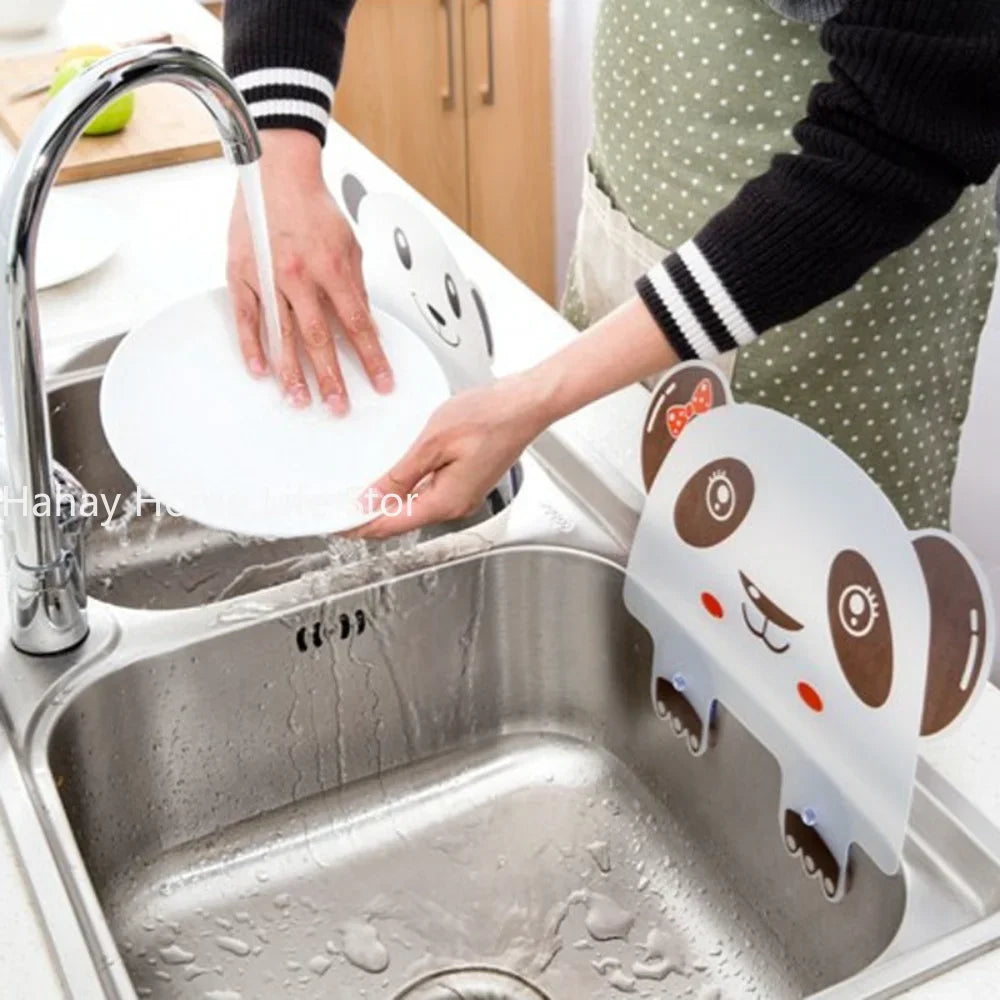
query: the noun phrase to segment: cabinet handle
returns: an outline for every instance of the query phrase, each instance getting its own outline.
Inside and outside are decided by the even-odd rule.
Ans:
[[[491,106],[496,104],[495,56],[494,47],[494,5],[493,0],[481,0],[485,3],[487,24],[487,48],[488,74],[487,83],[480,90],[483,103]]]
[[[454,17],[454,0],[440,0],[445,15],[447,32],[447,86],[442,95],[442,103],[445,110],[451,110],[455,108],[456,80]]]

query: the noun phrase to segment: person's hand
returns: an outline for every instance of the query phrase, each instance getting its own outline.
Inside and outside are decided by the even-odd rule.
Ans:
[[[386,538],[431,524],[463,517],[474,512],[533,440],[556,420],[609,393],[677,363],[678,358],[640,298],[635,297],[598,322],[591,330],[531,369],[454,397],[434,413],[420,436],[401,461],[358,499],[364,513],[381,512],[381,516],[351,533],[356,538]],[[399,498],[385,504],[382,498]]]
[[[299,359],[299,344],[315,373],[321,399],[335,415],[348,412],[349,402],[328,316],[335,314],[376,390],[386,394],[393,388],[392,370],[382,349],[370,310],[362,274],[361,251],[349,226],[323,182],[319,143],[310,133],[294,130],[267,130],[262,133],[261,171],[277,290],[281,330],[281,357],[275,367],[286,397],[297,407],[309,406],[312,397]],[[264,313],[249,226],[241,195],[237,196],[230,223],[227,280],[236,318],[240,348],[250,373],[261,377],[269,370],[261,340],[265,334]]]
[[[531,373],[507,377],[488,386],[465,392],[444,403],[431,417],[421,435],[398,464],[363,494],[360,501],[365,512],[382,511],[384,515],[351,533],[353,537],[379,539],[472,514],[549,422],[538,377]],[[392,503],[383,503],[383,498],[395,498]]]

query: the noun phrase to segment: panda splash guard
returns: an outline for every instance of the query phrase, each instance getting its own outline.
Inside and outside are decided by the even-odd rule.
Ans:
[[[648,496],[629,557],[624,602],[653,638],[652,699],[656,711],[697,757],[712,750],[717,702],[734,714],[776,759],[782,772],[779,824],[788,848],[835,902],[848,890],[850,845],[858,844],[887,875],[898,871],[914,786],[919,740],[950,727],[967,710],[986,681],[994,643],[994,613],[982,573],[960,542],[937,530],[911,532],[876,484],[835,445],[796,420],[760,406],[734,403],[727,384],[715,368],[693,361],[670,370],[654,392],[643,430],[642,465]]]

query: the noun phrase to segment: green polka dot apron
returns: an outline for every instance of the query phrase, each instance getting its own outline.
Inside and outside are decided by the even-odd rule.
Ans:
[[[699,230],[751,178],[765,171],[774,152],[795,149],[790,128],[803,116],[811,86],[825,77],[828,60],[819,43],[819,26],[785,20],[761,0],[604,0],[598,19],[593,72],[595,128],[564,310],[579,327],[587,326],[633,295],[635,278]],[[910,246],[874,267],[852,290],[795,321],[775,328],[720,364],[730,373],[736,397],[787,412],[831,439],[872,475],[912,528],[947,525],[961,426],[966,414],[976,352],[992,291],[996,252],[993,185],[967,190],[951,213]]]

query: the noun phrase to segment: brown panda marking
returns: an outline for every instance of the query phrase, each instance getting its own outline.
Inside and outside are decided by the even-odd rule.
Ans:
[[[701,383],[707,379],[710,387],[711,409],[729,403],[731,399],[728,385],[717,369],[708,364],[687,364],[671,370],[654,392],[646,417],[643,433],[641,457],[645,489],[649,491],[664,460],[677,439],[668,429],[667,416],[672,407],[689,407]],[[696,419],[700,414],[693,411],[688,419]]]
[[[691,477],[679,493],[674,510],[675,527],[680,538],[692,547],[707,548],[717,545],[731,536],[744,521],[752,505],[755,493],[754,478],[749,468],[738,459],[728,457],[719,459],[704,466]]]
[[[830,632],[841,670],[855,693],[866,706],[878,708],[885,704],[890,695],[893,677],[893,647],[889,611],[882,586],[873,567],[863,555],[853,550],[843,550],[834,560],[828,575],[827,612]]]
[[[927,679],[921,735],[938,733],[955,720],[976,690],[988,644],[985,599],[978,579],[963,553],[946,538],[938,535],[926,535],[915,539],[914,546],[922,567],[930,600],[931,623]]]

